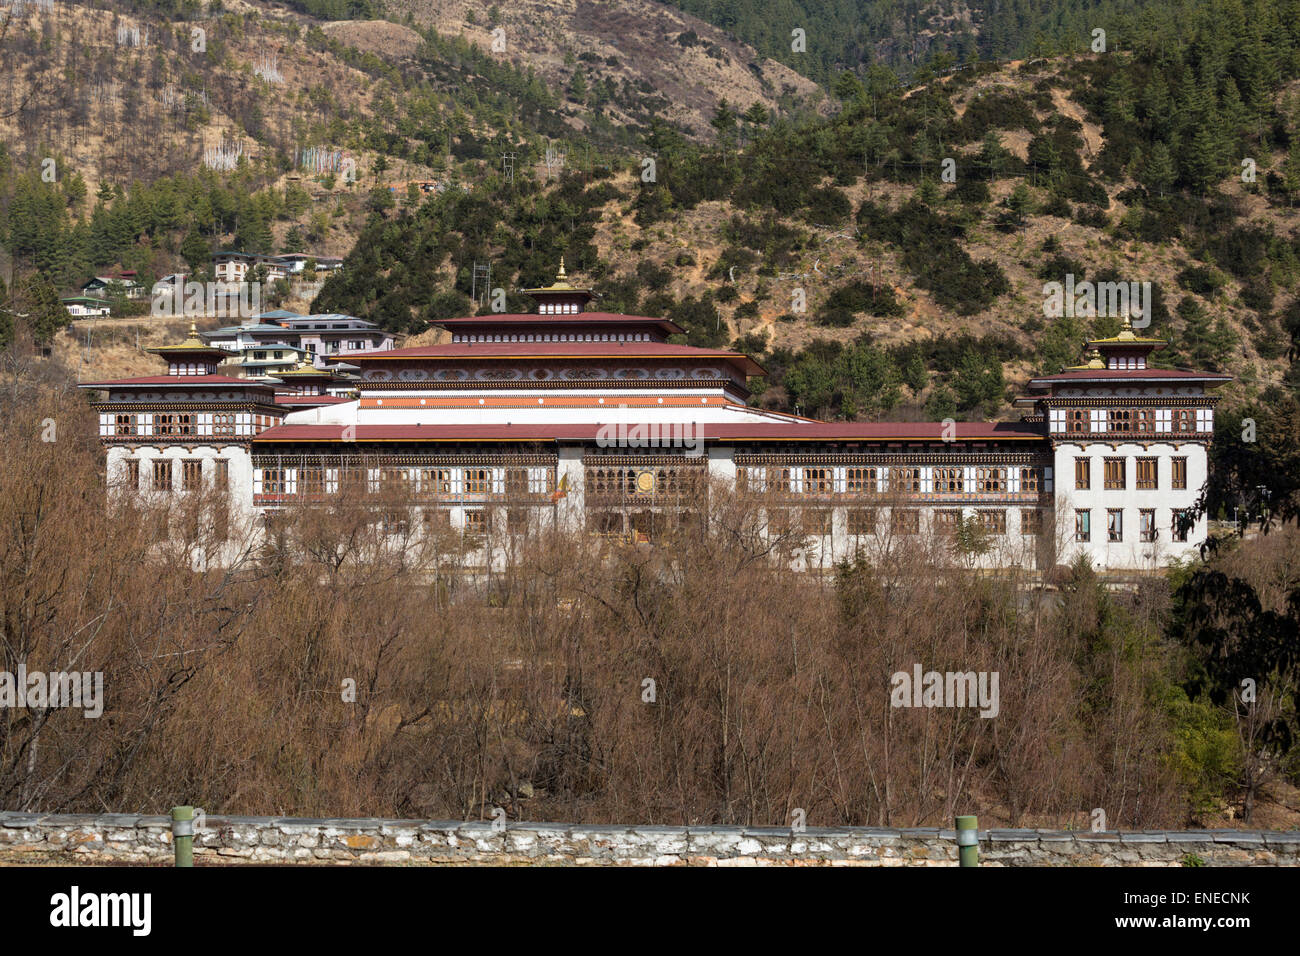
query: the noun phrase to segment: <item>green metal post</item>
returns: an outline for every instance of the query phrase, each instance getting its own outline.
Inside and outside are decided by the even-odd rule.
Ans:
[[[193,818],[194,808],[190,806],[178,806],[172,808],[171,812],[173,840],[175,851],[175,867],[193,867]]]
[[[956,817],[956,837],[959,850],[959,867],[978,867],[978,852],[977,817],[972,815]]]

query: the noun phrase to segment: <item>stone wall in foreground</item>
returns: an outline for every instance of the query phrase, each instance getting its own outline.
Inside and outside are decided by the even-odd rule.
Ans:
[[[491,823],[369,819],[326,819],[208,816],[196,830],[194,849],[195,865],[252,863],[362,864],[713,865],[951,866],[958,860],[954,831],[937,829],[811,828],[797,834],[788,829],[732,827],[600,826],[513,822],[498,830]],[[1226,830],[1108,832],[1032,830],[980,830],[980,864],[988,866],[1063,865],[1081,866],[1300,865],[1300,833]],[[169,817],[120,814],[64,815],[0,812],[0,864],[45,863],[88,865],[107,863],[171,863],[173,856]]]

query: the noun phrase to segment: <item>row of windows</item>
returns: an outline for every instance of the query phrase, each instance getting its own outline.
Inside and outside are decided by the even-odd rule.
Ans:
[[[310,466],[297,468],[259,468],[255,474],[254,493],[266,495],[321,495],[338,493],[341,483],[365,484],[369,493],[405,497],[441,497],[496,494],[518,497],[551,493],[554,489],[554,471],[549,468],[392,468],[340,470]]]
[[[204,473],[203,459],[180,459],[162,458],[148,462],[149,489],[156,492],[168,492],[178,489],[184,491],[201,491]],[[229,459],[212,459],[212,477],[214,487],[224,489],[229,486]],[[125,463],[125,484],[130,489],[139,491],[141,479],[141,460],[128,458]],[[177,481],[176,463],[179,463],[179,485]]]
[[[770,534],[785,534],[797,529],[805,535],[824,536],[832,534],[832,509],[768,509],[768,526]],[[882,510],[873,508],[846,508],[846,531],[849,536],[858,537],[878,534]],[[921,531],[921,511],[917,509],[895,509],[888,510],[888,529],[894,535],[919,535]],[[1003,509],[975,509],[971,519],[987,534],[1002,535],[1007,534],[1007,511]],[[932,512],[931,530],[934,535],[947,536],[958,534],[964,513],[959,509],[937,509]],[[1042,534],[1044,524],[1042,511],[1035,509],[1020,509],[1020,534],[1034,536]]]
[[[819,495],[839,493],[870,494],[891,491],[910,494],[933,494],[938,495],[972,493],[997,495],[1011,493],[1034,494],[1046,490],[1043,469],[1027,466],[943,466],[906,466],[884,467],[864,466],[839,469],[824,467],[775,467],[759,468],[741,467],[737,469],[737,486],[742,491]]]
[[[1075,434],[1103,432],[1141,434],[1213,432],[1213,409],[1179,408],[1170,409],[1148,408],[1094,408],[1090,409],[1050,409],[1051,431]]]
[[[1171,513],[1170,538],[1176,542],[1186,542],[1194,521],[1194,512],[1190,509],[1174,509]],[[1138,509],[1138,540],[1142,542],[1155,542],[1159,536],[1155,509]],[[1124,509],[1107,509],[1106,541],[1116,543],[1125,541]],[[1088,542],[1092,540],[1091,509],[1078,509],[1075,513],[1075,541]]]
[[[696,487],[698,480],[704,474],[702,469],[685,470],[671,467],[644,468],[630,467],[598,467],[586,469],[586,491],[596,496],[605,495],[625,496],[632,495],[675,495],[686,494]]]
[[[492,512],[487,509],[463,509],[463,522],[459,530],[466,538],[484,538],[493,526]],[[527,534],[532,522],[531,510],[527,508],[505,508],[495,525],[503,534]],[[411,511],[404,509],[383,512],[377,519],[378,528],[386,535],[405,536],[411,532]],[[453,529],[450,511],[443,509],[423,509],[420,514],[420,528],[425,536],[437,533],[450,533]],[[263,528],[269,532],[278,532],[285,515],[280,509],[265,509],[261,516]]]
[[[112,424],[114,436],[192,437],[200,434],[200,413],[114,414]],[[236,436],[240,416],[236,413],[209,413],[206,418],[211,427],[204,435],[221,436]],[[277,421],[269,415],[251,415],[251,424],[255,433],[270,427]]]
[[[1105,490],[1127,490],[1127,459],[1122,457],[1108,457],[1103,459],[1103,485]],[[1135,459],[1136,490],[1159,490],[1159,459],[1154,457],[1144,457]],[[1187,457],[1176,457],[1171,459],[1170,488],[1174,490],[1187,490]],[[1075,487],[1079,490],[1089,490],[1091,486],[1091,457],[1075,457]]]

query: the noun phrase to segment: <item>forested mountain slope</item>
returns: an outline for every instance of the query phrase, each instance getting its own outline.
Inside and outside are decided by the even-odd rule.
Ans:
[[[1164,362],[1232,372],[1244,396],[1280,380],[1290,333],[1300,321],[1295,295],[1300,248],[1294,202],[1300,190],[1294,3],[1212,3],[1127,52],[1083,55],[966,70],[904,90],[879,70],[837,83],[842,108],[833,119],[771,124],[722,113],[718,141],[703,146],[657,130],[645,147],[657,159],[652,183],[635,155],[611,171],[570,176],[555,184],[527,179],[376,216],[363,234],[344,274],[326,285],[317,306],[358,313],[415,333],[437,318],[467,310],[472,262],[492,260],[494,284],[513,291],[548,279],[560,255],[603,294],[603,309],[671,315],[697,344],[736,343],[764,354],[773,379],[758,401],[827,415],[1008,414],[1007,398],[1029,374],[1080,361],[1079,344],[1087,334],[1115,331],[1117,317],[1045,317],[1044,283],[1088,280],[1152,283],[1151,332],[1169,340]]]

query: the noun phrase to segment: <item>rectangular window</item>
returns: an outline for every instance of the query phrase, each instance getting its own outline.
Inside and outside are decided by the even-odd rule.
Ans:
[[[1108,509],[1108,525],[1107,529],[1109,542],[1121,542],[1123,539],[1123,511],[1120,509]]]
[[[521,535],[528,533],[530,509],[526,508],[507,508],[506,513],[506,533],[513,535]]]
[[[528,472],[526,468],[510,468],[505,471],[505,492],[508,497],[517,498],[527,496],[529,491]]]
[[[381,468],[379,472],[379,481],[377,490],[386,495],[402,497],[410,496],[410,473],[408,469],[402,468]]]
[[[223,542],[229,539],[229,508],[225,501],[218,501],[213,504],[212,521],[212,532],[215,540]]]
[[[484,509],[465,510],[465,519],[464,532],[467,537],[480,538],[486,536],[488,528],[488,512]]]
[[[1126,459],[1122,458],[1105,458],[1104,463],[1104,489],[1109,490],[1124,490],[1126,486],[1126,473],[1125,469]]]
[[[1158,458],[1137,458],[1136,463],[1136,486],[1138,490],[1158,490]]]
[[[1020,468],[1020,491],[1023,493],[1039,493],[1041,486],[1040,470],[1036,468]]]
[[[766,476],[766,491],[773,493],[788,494],[791,490],[791,472],[789,468],[768,468]]]
[[[216,488],[224,490],[229,487],[229,459],[219,458],[214,460],[214,484]]]
[[[129,491],[136,492],[139,490],[140,478],[140,469],[138,460],[127,460],[125,463],[125,486]]]
[[[161,459],[153,461],[153,491],[168,492],[172,490],[172,464],[170,459]]]
[[[1007,489],[1006,472],[1005,468],[976,468],[976,488],[978,492],[989,494],[1000,494],[1005,493]]]
[[[1075,511],[1075,540],[1079,542],[1087,542],[1091,540],[1090,533],[1090,510],[1086,509],[1081,509]]]
[[[1090,488],[1090,459],[1085,457],[1075,457],[1075,485],[1077,490],[1086,490]]]
[[[1176,457],[1171,459],[1172,473],[1172,479],[1171,484],[1173,489],[1184,490],[1187,488],[1187,457]]]
[[[956,534],[960,523],[961,511],[957,509],[941,509],[933,512],[933,519],[932,523],[933,533],[938,536],[952,536]]]
[[[920,530],[920,511],[913,509],[893,509],[891,513],[891,530],[894,535],[918,535]]]
[[[381,530],[384,535],[404,535],[408,532],[409,526],[408,512],[404,510],[390,510],[383,513],[381,517]]]
[[[450,494],[452,482],[450,469],[438,469],[426,468],[421,470],[420,480],[422,494],[427,497],[445,496]]]
[[[963,469],[958,467],[942,467],[933,469],[933,486],[935,494],[955,494],[962,493],[964,489],[964,478]]]
[[[1022,509],[1020,513],[1021,527],[1021,534],[1027,536],[1040,536],[1043,532],[1043,512],[1037,509]]]
[[[1143,542],[1150,542],[1154,541],[1156,537],[1155,514],[1154,509],[1142,509],[1139,511],[1140,525],[1140,540]]]
[[[778,537],[790,534],[794,526],[792,519],[792,513],[790,509],[776,508],[768,508],[767,512],[768,532],[770,537]]]
[[[1193,512],[1189,509],[1173,509],[1172,514],[1172,525],[1171,529],[1172,537],[1175,542],[1187,542],[1194,523]]]
[[[803,475],[803,493],[817,495],[830,494],[833,489],[831,469],[822,468],[805,468]]]
[[[891,468],[891,486],[894,490],[905,493],[919,493],[921,489],[921,482],[920,469],[912,467]]]
[[[268,495],[283,494],[285,485],[283,469],[262,469],[262,493]]]
[[[853,536],[875,535],[877,522],[876,510],[868,508],[852,508],[847,510],[847,526],[848,534]]]
[[[298,491],[302,496],[314,497],[323,495],[325,490],[325,474],[324,469],[317,467],[298,469]]]
[[[450,511],[441,509],[424,509],[422,515],[423,532],[427,536],[437,531],[442,532],[449,530],[451,526],[450,519]]]
[[[876,492],[877,473],[875,468],[851,467],[846,470],[846,491],[851,494],[867,494]]]
[[[1172,412],[1172,430],[1175,432],[1194,432],[1196,429],[1196,418],[1194,409],[1174,409]]]
[[[832,534],[832,509],[811,508],[813,509],[803,509],[801,513],[801,527],[803,534],[811,536],[826,536]]]
[[[995,535],[1006,535],[1006,512],[1002,510],[977,510],[976,515],[983,530],[987,533]]]
[[[1136,411],[1136,429],[1138,433],[1147,434],[1155,432],[1155,410],[1151,409],[1140,409]]]
[[[202,460],[186,459],[182,462],[181,474],[182,478],[182,490],[189,491],[196,491],[201,490],[202,480]]]
[[[115,434],[121,436],[128,436],[136,434],[135,416],[127,414],[119,414],[114,416],[114,426]]]
[[[161,436],[186,436],[195,434],[194,415],[177,413],[171,414],[158,413],[153,416],[153,434]]]
[[[1087,410],[1077,409],[1069,410],[1068,431],[1072,433],[1080,433],[1089,431],[1089,416]]]

